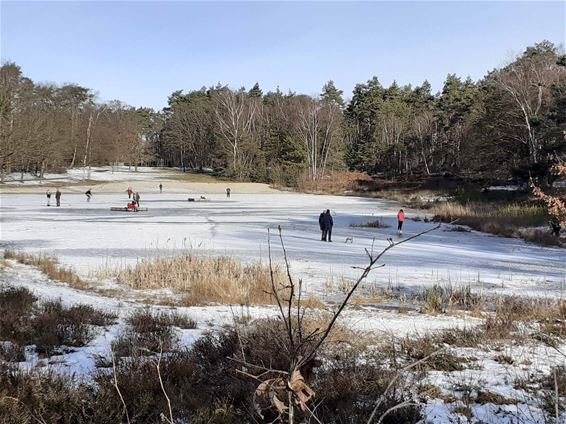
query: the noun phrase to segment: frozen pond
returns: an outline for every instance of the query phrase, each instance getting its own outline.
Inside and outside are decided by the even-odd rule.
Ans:
[[[52,254],[84,275],[109,267],[135,263],[143,257],[189,253],[232,256],[245,261],[267,261],[267,229],[272,228],[274,256],[280,261],[281,253],[276,228],[281,225],[293,272],[303,278],[308,290],[324,291],[327,280],[339,281],[342,277],[353,278],[359,273],[353,266],[364,266],[366,262],[364,248],[370,248],[375,237],[375,249],[379,250],[388,244],[387,238],[399,239],[395,231],[395,215],[400,205],[392,201],[351,197],[311,195],[293,193],[247,194],[234,193],[230,199],[219,193],[142,193],[141,206],[149,208],[148,212],[131,213],[110,211],[110,206],[126,206],[127,194],[109,193],[96,194],[88,204],[83,194],[64,192],[61,207],[46,207],[44,194],[1,194],[1,246],[26,251]],[[475,232],[454,232],[445,227],[392,250],[382,259],[386,266],[373,272],[368,282],[369,286],[415,288],[435,284],[470,284],[478,290],[513,292],[520,294],[561,296],[565,288],[566,250],[539,246],[516,239],[508,239]],[[334,215],[333,243],[321,243],[317,216],[328,207]],[[405,237],[435,225],[409,220],[405,224]],[[382,229],[351,227],[350,224],[379,219],[391,227]],[[207,196],[208,202],[188,202],[187,197]],[[408,219],[425,213],[408,210]],[[351,237],[354,243],[345,243],[346,237]]]

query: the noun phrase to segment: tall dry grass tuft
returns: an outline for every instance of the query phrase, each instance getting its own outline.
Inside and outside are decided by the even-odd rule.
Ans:
[[[466,225],[476,230],[504,236],[519,237],[521,236],[519,229],[526,227],[534,227],[545,225],[548,221],[549,216],[545,207],[541,205],[516,203],[506,204],[501,204],[473,202],[462,204],[451,202],[435,204],[431,210],[437,220],[445,222],[451,222],[457,219],[459,224]]]
[[[14,251],[10,249],[5,249],[4,254],[4,259],[11,259],[23,264],[37,267],[47,275],[50,279],[66,283],[73,287],[81,289],[88,289],[88,284],[81,279],[73,270],[72,268],[65,267],[59,264],[57,258],[41,254],[34,255],[21,252]]]
[[[130,287],[136,289],[169,289],[184,295],[183,303],[190,306],[215,303],[232,304],[270,304],[275,302],[271,291],[271,279],[269,267],[261,264],[244,265],[239,263],[231,257],[199,257],[191,255],[168,258],[158,258],[151,260],[143,260],[133,267],[118,271],[118,280]],[[280,269],[276,268],[274,272],[275,281],[278,282],[278,287],[283,287],[284,276]]]

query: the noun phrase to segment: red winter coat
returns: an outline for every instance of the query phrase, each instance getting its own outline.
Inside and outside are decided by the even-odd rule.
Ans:
[[[401,211],[397,214],[397,218],[399,222],[404,222],[405,218],[405,213]]]

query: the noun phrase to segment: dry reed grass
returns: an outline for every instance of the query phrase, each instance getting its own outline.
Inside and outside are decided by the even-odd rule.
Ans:
[[[316,180],[312,180],[307,173],[304,173],[298,178],[297,185],[298,190],[302,192],[313,193],[341,194],[342,193],[349,190],[358,190],[360,183],[374,181],[367,173],[363,172],[335,171],[332,171]]]
[[[151,260],[143,260],[133,267],[128,267],[118,272],[118,281],[134,289],[170,289],[177,293],[184,295],[182,304],[190,306],[203,305],[215,303],[248,305],[253,304],[274,304],[270,271],[269,267],[261,264],[244,265],[239,263],[231,257],[199,257],[191,255],[168,258],[158,258]],[[273,272],[277,287],[282,288],[285,282],[285,276],[279,268],[275,268]]]
[[[545,207],[541,205],[514,203],[497,204],[491,203],[472,202],[464,204],[460,204],[452,202],[435,204],[430,211],[435,215],[435,219],[446,222],[450,222],[457,219],[459,224],[463,224],[480,231],[506,236],[519,236],[517,229],[527,227],[533,227],[544,225],[548,222],[548,215]]]
[[[65,283],[73,287],[80,289],[88,289],[88,284],[81,279],[73,270],[72,268],[65,267],[59,264],[57,258],[43,254],[37,254],[37,255],[14,251],[10,249],[5,249],[4,254],[4,259],[11,259],[23,264],[37,267],[47,275],[50,279]]]

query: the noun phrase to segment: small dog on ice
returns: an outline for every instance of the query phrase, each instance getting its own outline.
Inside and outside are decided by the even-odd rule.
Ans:
[[[346,237],[345,242],[346,243],[351,243],[352,245],[353,241],[353,237]]]

